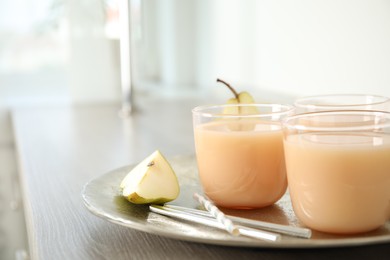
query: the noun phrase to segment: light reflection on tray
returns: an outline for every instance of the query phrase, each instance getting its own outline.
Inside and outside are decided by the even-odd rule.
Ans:
[[[235,237],[230,235],[226,232],[214,228],[166,217],[149,211],[148,205],[132,205],[119,194],[119,184],[124,177],[134,166],[127,166],[109,172],[94,179],[86,184],[82,192],[84,203],[92,213],[111,222],[131,228],[158,235],[181,240],[228,246],[294,248],[327,247],[352,246],[379,243],[390,242],[390,225],[389,221],[381,228],[371,232],[358,235],[340,236],[313,231],[312,238],[308,239],[287,236],[283,235],[281,240],[276,242],[269,242],[248,238],[243,236]],[[179,197],[170,204],[193,208],[197,208],[198,204],[192,197],[194,191],[199,192],[201,188],[198,181],[195,158],[191,156],[182,156],[169,159],[178,177],[181,188]],[[292,209],[288,192],[275,205],[261,209],[253,210],[240,210],[222,209],[226,214],[274,223],[295,226],[301,226]]]

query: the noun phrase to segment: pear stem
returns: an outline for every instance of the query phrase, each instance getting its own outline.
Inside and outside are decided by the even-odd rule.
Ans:
[[[219,82],[225,85],[231,90],[234,95],[237,100],[238,98],[238,94],[235,89],[226,82],[220,79],[217,79],[217,82]]]

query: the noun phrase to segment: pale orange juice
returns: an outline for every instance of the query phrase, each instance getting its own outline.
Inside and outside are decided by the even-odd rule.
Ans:
[[[309,227],[317,230],[334,233],[356,233],[369,231],[377,228],[384,224],[390,217],[390,142],[389,113],[381,117],[372,117],[374,122],[380,122],[384,126],[370,128],[365,122],[359,127],[356,120],[350,130],[347,124],[332,131],[329,125],[322,129],[308,128],[304,131],[292,131],[285,136],[284,145],[289,189],[294,211],[298,218]],[[341,114],[341,118],[345,121],[349,114]],[[356,113],[353,119],[357,120]]]
[[[276,122],[270,122],[252,119],[244,119],[231,121],[222,119],[195,126],[194,131],[196,151],[200,179],[205,193],[216,205],[233,208],[257,208],[270,205],[280,199],[285,192],[287,186],[283,147],[283,138],[280,123]]]

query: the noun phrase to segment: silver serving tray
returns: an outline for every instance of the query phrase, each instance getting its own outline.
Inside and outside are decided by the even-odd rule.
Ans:
[[[123,178],[135,165],[129,165],[108,172],[92,180],[85,185],[82,192],[82,197],[85,205],[92,213],[111,222],[130,228],[174,239],[218,245],[246,247],[281,248],[306,248],[352,246],[390,242],[390,220],[381,228],[371,232],[357,235],[342,236],[313,231],[311,239],[300,238],[283,235],[281,240],[276,242],[269,242],[240,236],[235,237],[222,230],[164,216],[151,212],[147,205],[133,205],[120,195],[119,185]],[[168,203],[191,208],[199,208],[198,204],[192,197],[194,192],[201,192],[197,172],[196,162],[194,156],[180,156],[169,160],[178,177],[181,189],[180,195],[176,200]],[[275,204],[262,209],[250,210],[240,210],[222,209],[226,214],[274,223],[295,226],[304,227],[294,214],[288,192]]]

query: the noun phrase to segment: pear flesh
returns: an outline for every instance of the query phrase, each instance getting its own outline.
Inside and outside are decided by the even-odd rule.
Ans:
[[[223,111],[223,114],[235,115],[239,114],[239,107],[237,106],[226,106]],[[228,105],[234,104],[238,104],[239,103],[238,99],[234,98],[230,98],[227,102]]]
[[[249,93],[244,91],[238,94],[238,103],[241,104],[255,104],[255,100],[254,99]],[[249,115],[254,114],[258,114],[259,112],[256,106],[242,106],[244,107],[240,107],[238,114]]]
[[[180,191],[178,180],[174,171],[170,164],[161,153],[161,152],[157,150],[146,158],[130,171],[121,182],[120,187],[122,190],[122,195],[129,201],[135,204],[163,204],[177,198]]]
[[[224,114],[237,115],[241,114],[242,115],[249,115],[258,114],[259,112],[256,106],[228,106],[226,107],[225,107],[223,112]],[[230,105],[235,104],[255,104],[255,100],[253,98],[249,93],[244,91],[244,92],[239,93],[236,98],[230,98],[227,102],[226,104]]]
[[[260,114],[256,106],[250,104],[255,104],[255,100],[249,93],[245,91],[238,93],[237,94],[236,90],[223,80],[217,79],[217,82],[220,82],[227,86],[235,96],[234,98],[230,98],[227,102],[227,105],[236,104],[248,104],[248,106],[226,106],[223,110],[223,114],[230,115],[251,115]],[[255,128],[255,124],[253,123],[253,119],[247,118],[248,119],[240,118],[225,119],[231,121],[228,126],[229,129],[233,131],[251,131]]]
[[[226,82],[220,79],[217,79],[217,82],[219,82],[223,84],[233,93],[234,97],[235,98],[230,98],[227,102],[227,104],[255,104],[255,100],[254,99],[249,93],[245,91],[238,93],[237,92],[231,85]],[[249,115],[258,114],[259,112],[255,106],[246,106],[238,107],[228,106],[226,107],[225,107],[223,112],[224,114],[235,115]]]

